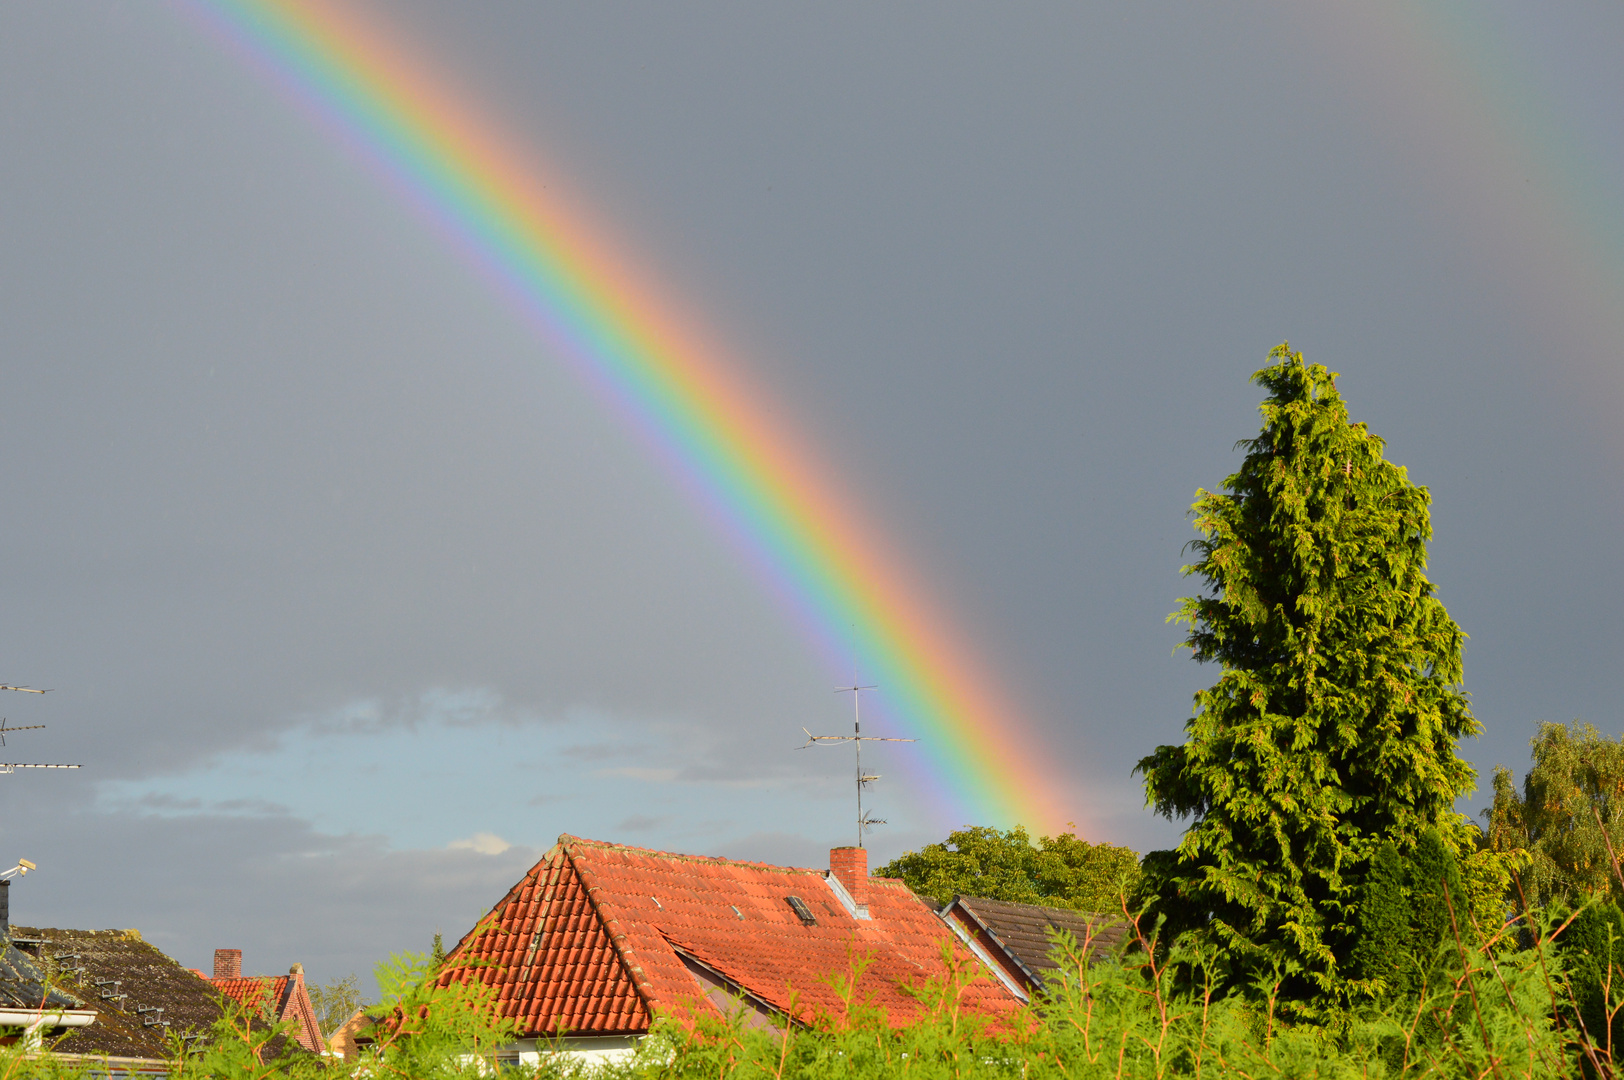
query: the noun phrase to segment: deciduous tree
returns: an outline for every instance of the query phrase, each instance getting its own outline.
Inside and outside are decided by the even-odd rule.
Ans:
[[[1526,902],[1539,908],[1555,901],[1577,904],[1593,893],[1611,893],[1615,901],[1624,901],[1624,889],[1613,869],[1612,853],[1624,856],[1624,742],[1604,736],[1591,725],[1543,723],[1532,741],[1532,764],[1519,795],[1510,770],[1497,766],[1494,776],[1494,803],[1488,812],[1490,845],[1497,851],[1521,858],[1518,879]]]
[[[987,827],[972,827],[952,832],[946,840],[903,855],[875,871],[878,876],[902,878],[915,893],[945,902],[957,894],[1099,912],[1120,912],[1124,887],[1132,889],[1138,874],[1138,855],[1130,849],[1106,843],[1090,843],[1071,833],[1040,837],[1035,845],[1024,826],[1005,831]]]
[[[353,1016],[355,1012],[366,1004],[355,975],[350,974],[333,982],[325,984],[308,984],[307,989],[323,1037],[329,1037]]]

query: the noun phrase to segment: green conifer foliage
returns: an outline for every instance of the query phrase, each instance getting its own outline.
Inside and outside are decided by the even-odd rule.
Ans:
[[[1423,990],[1437,991],[1440,975],[1459,968],[1459,942],[1474,942],[1469,895],[1463,881],[1460,862],[1436,828],[1423,829],[1410,856],[1406,859],[1391,840],[1381,844],[1368,864],[1356,921],[1358,932],[1351,952],[1348,974],[1355,979],[1381,982],[1381,993],[1372,985],[1364,991],[1390,1000],[1412,998]]]
[[[1425,973],[1428,990],[1437,990],[1439,974],[1459,968],[1459,943],[1472,941],[1468,923],[1469,907],[1457,858],[1436,828],[1423,830],[1410,861],[1410,901],[1413,914],[1413,927],[1409,945],[1417,975]]]
[[[1618,1010],[1624,1000],[1624,911],[1610,901],[1602,901],[1583,909],[1557,942],[1572,989],[1577,1016],[1593,1040],[1605,1046],[1611,1021],[1612,1052],[1616,1055],[1624,1044],[1624,1013]]]
[[[1407,886],[1408,868],[1395,843],[1388,841],[1381,844],[1371,861],[1358,914],[1359,936],[1352,953],[1351,975],[1360,980],[1380,980],[1389,995],[1406,995],[1413,987],[1407,955],[1408,943],[1413,917]]]
[[[1383,841],[1411,851],[1427,827],[1439,827],[1450,848],[1467,847],[1469,825],[1451,810],[1455,799],[1472,786],[1473,770],[1456,755],[1457,740],[1478,730],[1461,687],[1464,634],[1448,615],[1425,574],[1430,494],[1382,457],[1383,441],[1350,419],[1331,372],[1280,345],[1254,380],[1267,389],[1261,434],[1242,444],[1248,455],[1220,493],[1199,491],[1193,510],[1198,561],[1184,569],[1207,586],[1172,618],[1189,625],[1188,644],[1198,660],[1221,664],[1219,681],[1197,695],[1183,745],[1161,747],[1140,762],[1149,803],[1166,817],[1193,817],[1176,851],[1147,855],[1143,889],[1174,930],[1187,929],[1225,953],[1239,974],[1293,973],[1281,991],[1302,1004],[1345,996],[1366,867]]]

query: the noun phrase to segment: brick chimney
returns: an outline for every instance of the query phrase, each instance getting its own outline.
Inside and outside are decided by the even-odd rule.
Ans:
[[[868,905],[868,866],[866,849],[861,847],[837,847],[830,850],[830,871],[848,892],[859,909],[866,909]]]
[[[233,979],[242,977],[242,949],[216,949],[214,955],[214,964],[213,979]]]

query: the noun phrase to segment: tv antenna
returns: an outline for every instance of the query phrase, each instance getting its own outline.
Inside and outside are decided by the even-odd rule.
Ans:
[[[857,826],[858,848],[864,847],[863,839],[866,831],[873,826],[887,824],[885,820],[866,815],[862,805],[863,792],[867,785],[881,779],[880,775],[865,774],[861,764],[861,743],[865,741],[886,742],[916,742],[918,739],[865,736],[861,736],[860,696],[862,691],[876,689],[875,685],[854,685],[835,688],[836,693],[852,692],[854,705],[854,732],[852,736],[838,735],[813,735],[803,726],[808,741],[797,749],[804,749],[817,745],[851,742],[854,746],[856,763]]]
[[[18,769],[77,769],[82,767],[76,764],[44,764],[0,762],[0,775],[12,774]],[[0,718],[0,747],[5,746],[5,734],[30,730],[43,730],[47,725],[31,725],[15,727],[7,727],[5,718]],[[5,690],[43,694],[50,691],[6,684],[0,684],[0,690]],[[26,864],[31,869],[33,864]]]
[[[45,725],[35,725],[16,727],[8,727],[5,718],[0,718],[0,747],[5,746],[5,734],[13,732],[31,730],[40,730],[45,728]]]

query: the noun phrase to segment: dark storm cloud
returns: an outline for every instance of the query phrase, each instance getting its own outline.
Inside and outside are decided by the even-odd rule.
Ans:
[[[816,866],[847,836],[849,760],[791,754],[800,728],[843,718],[807,642],[658,465],[363,165],[167,7],[90,3],[0,4],[0,547],[7,615],[0,623],[0,676],[57,688],[48,698],[3,702],[13,723],[49,723],[18,759],[83,761],[79,776],[0,778],[1,839],[43,864],[12,901],[25,921],[137,927],[189,964],[231,944],[268,971],[302,959],[319,978],[367,969],[383,952],[460,934],[560,832],[616,824],[646,843]],[[1448,139],[1411,153],[1321,65],[1323,43],[1279,9],[738,7],[415,3],[380,7],[571,184],[790,409],[1022,699],[1094,836],[1147,846],[1173,834],[1141,810],[1132,762],[1179,732],[1192,691],[1214,675],[1172,655],[1186,508],[1198,486],[1218,485],[1258,421],[1247,375],[1281,338],[1341,372],[1350,404],[1435,498],[1432,577],[1469,634],[1468,684],[1488,731],[1465,751],[1482,766],[1522,763],[1534,720],[1580,717],[1615,726],[1609,674],[1618,648],[1618,449],[1576,418],[1602,391],[1553,374],[1547,331],[1510,265],[1488,265],[1423,174],[1451,175]],[[356,801],[385,795],[368,769],[406,735],[444,747],[411,774],[474,847],[311,819],[344,810],[275,798],[277,774],[336,744],[352,755]],[[875,838],[877,862],[962,822],[930,819],[893,758],[880,791],[911,824]],[[1556,19],[1587,42],[1561,86],[1624,67],[1602,36]],[[149,786],[117,808],[97,799],[113,780]]]

